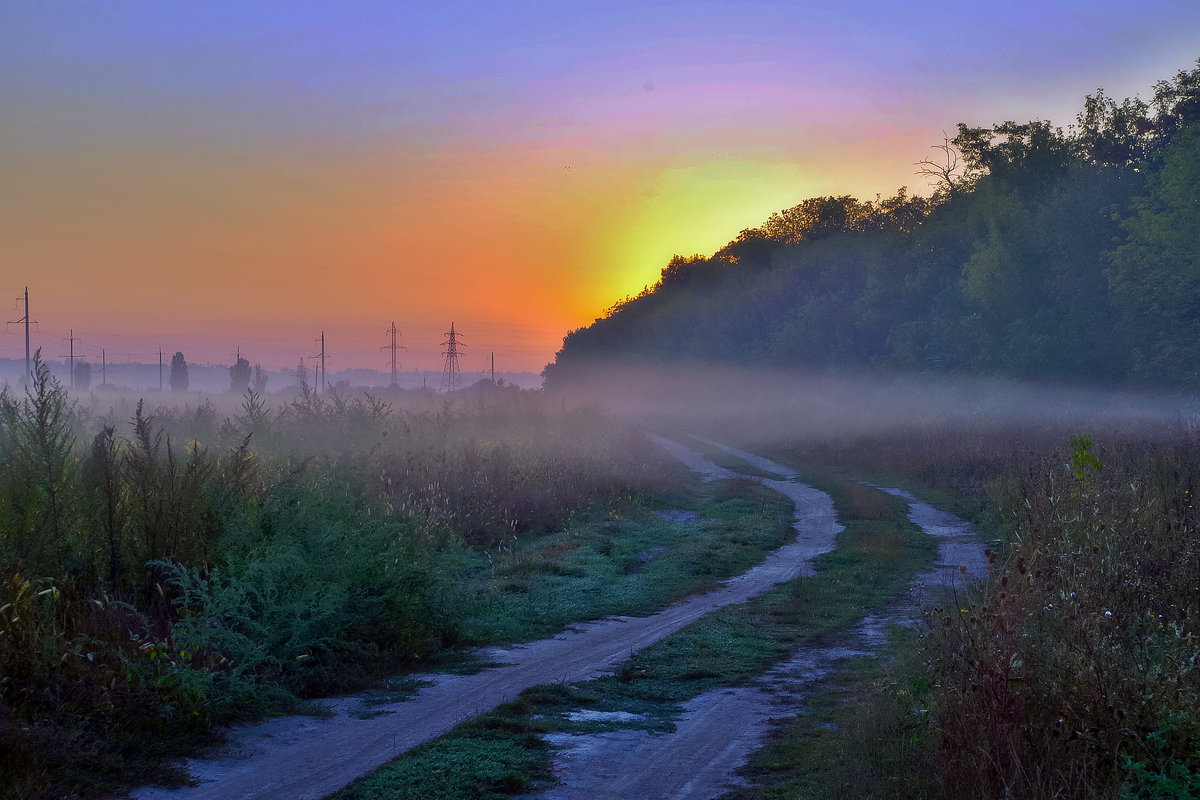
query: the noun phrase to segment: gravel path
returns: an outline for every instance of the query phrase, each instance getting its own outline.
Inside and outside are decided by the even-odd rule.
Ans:
[[[252,800],[256,798],[316,799],[339,789],[418,744],[441,735],[459,723],[515,698],[524,688],[542,683],[582,681],[612,670],[632,654],[721,607],[742,602],[776,584],[810,572],[810,559],[833,548],[838,529],[831,500],[822,493],[792,481],[765,481],[795,501],[797,540],[773,552],[758,566],[706,594],[692,597],[649,617],[618,617],[576,626],[554,638],[514,648],[487,651],[488,660],[505,664],[470,676],[426,675],[433,683],[410,700],[372,708],[378,716],[366,719],[354,713],[358,701],[345,699],[329,702],[329,718],[285,717],[235,729],[220,758],[189,761],[186,766],[198,785],[176,790],[148,786],[132,793],[139,800]],[[718,477],[730,474],[702,456],[672,443],[668,450],[705,476]],[[623,797],[643,797],[638,791]]]

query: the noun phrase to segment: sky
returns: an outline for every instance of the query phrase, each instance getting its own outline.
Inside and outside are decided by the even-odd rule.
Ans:
[[[95,360],[155,362],[160,349],[199,363],[232,363],[238,352],[270,369],[313,363],[324,331],[329,368],[390,368],[390,325],[401,330],[401,369],[442,369],[444,335],[452,323],[461,334],[463,371],[484,370],[494,352],[497,370],[541,371],[570,330],[589,324],[617,301],[652,284],[673,254],[709,254],[778,210],[818,195],[890,196],[901,186],[929,193],[913,166],[956,125],[1046,119],[1066,127],[1090,92],[1149,97],[1154,83],[1195,65],[1200,53],[1200,4],[1194,0],[962,2],[845,0],[832,2],[409,2],[405,0],[164,3],[157,0],[0,0],[0,312],[20,321],[24,306],[9,303],[29,289],[33,344],[51,359],[68,354]],[[0,358],[24,357],[23,329],[10,323],[0,337]]]

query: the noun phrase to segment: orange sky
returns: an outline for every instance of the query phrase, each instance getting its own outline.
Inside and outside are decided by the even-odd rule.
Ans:
[[[281,4],[271,12],[218,3],[182,10],[139,1],[88,5],[51,1],[0,9],[0,29],[14,45],[0,55],[0,162],[5,190],[0,201],[0,303],[29,287],[38,345],[57,357],[73,328],[83,357],[152,362],[159,347],[200,362],[228,363],[237,348],[268,368],[289,367],[317,352],[313,340],[325,330],[333,367],[385,367],[385,330],[394,320],[402,331],[404,368],[440,369],[443,334],[454,320],[468,346],[463,369],[482,369],[493,351],[500,369],[540,371],[567,333],[653,281],[673,253],[709,253],[778,209],[818,194],[888,195],[904,184],[923,190],[911,166],[954,124],[1048,117],[1066,125],[1085,94],[1100,84],[1121,97],[1194,62],[1200,15],[1189,3],[1152,3],[1134,25],[1066,3],[1015,4],[1028,19],[998,27],[980,11],[958,19],[973,31],[933,60],[927,52],[946,33],[878,3],[800,14],[801,3],[768,3],[743,8],[654,2],[636,10],[613,3],[583,4],[571,15],[559,4],[527,3],[470,17],[398,4]],[[0,337],[0,358],[24,355],[21,336]]]

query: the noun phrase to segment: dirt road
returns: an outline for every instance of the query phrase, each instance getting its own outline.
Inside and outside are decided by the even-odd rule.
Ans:
[[[554,769],[561,783],[538,796],[542,800],[617,800],[635,797],[641,800],[709,800],[745,783],[736,773],[753,751],[764,744],[772,718],[801,714],[805,697],[846,658],[873,652],[882,641],[887,626],[910,619],[933,587],[957,585],[986,575],[987,566],[982,547],[963,520],[917,500],[899,489],[882,489],[910,501],[909,519],[938,541],[939,557],[936,567],[912,580],[906,593],[882,613],[868,617],[859,626],[825,646],[800,648],[792,657],[749,686],[708,692],[688,702],[675,730],[667,735],[628,730],[585,735],[557,734],[547,737],[560,749]],[[747,453],[724,448],[759,468],[786,474],[787,469]]]
[[[444,733],[462,721],[515,698],[524,688],[543,683],[580,681],[610,671],[630,655],[719,608],[744,601],[774,585],[810,571],[810,559],[833,548],[838,529],[831,500],[825,494],[793,481],[766,481],[795,501],[797,539],[769,555],[760,565],[728,581],[714,591],[688,599],[647,618],[622,617],[578,625],[557,637],[518,647],[487,652],[488,659],[505,665],[467,676],[428,676],[434,683],[409,701],[372,708],[378,716],[367,719],[354,713],[356,702],[349,698],[329,703],[330,718],[296,717],[280,718],[233,731],[222,758],[189,761],[187,767],[198,785],[176,790],[148,786],[132,793],[138,800],[251,800],[255,798],[317,799],[342,787],[415,746]],[[714,477],[729,474],[700,455],[672,443],[670,451],[703,474]]]

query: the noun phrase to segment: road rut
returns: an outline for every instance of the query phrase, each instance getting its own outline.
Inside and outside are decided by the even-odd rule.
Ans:
[[[541,800],[710,800],[746,783],[737,773],[753,751],[764,745],[773,719],[802,713],[805,699],[849,657],[871,654],[883,643],[887,626],[909,621],[934,588],[955,585],[987,576],[987,562],[981,545],[965,521],[933,507],[902,490],[875,487],[909,501],[909,519],[938,542],[939,556],[934,568],[912,579],[905,593],[884,610],[868,617],[833,643],[799,648],[792,657],[747,686],[710,691],[687,702],[674,731],[665,734],[626,729],[595,734],[551,734],[546,737],[559,748],[554,770],[560,783],[536,796]],[[762,457],[708,441],[758,468],[785,475],[789,470]]]

